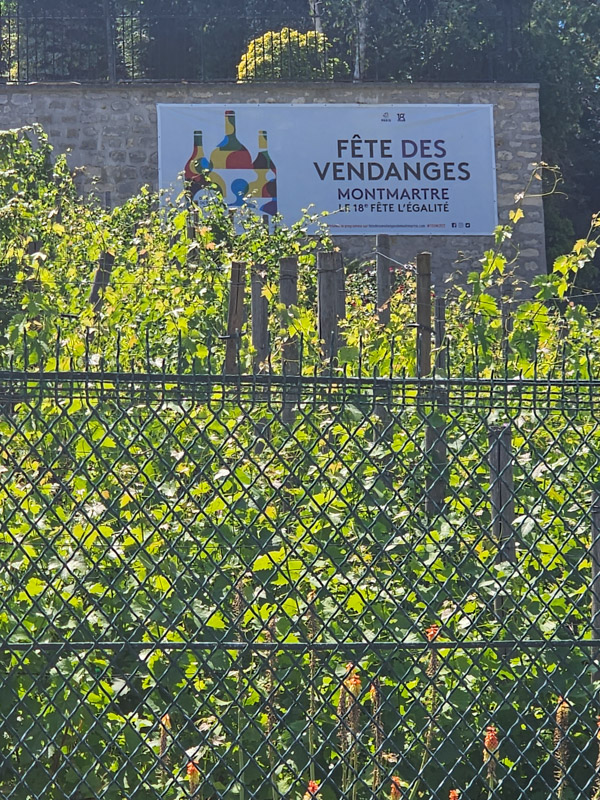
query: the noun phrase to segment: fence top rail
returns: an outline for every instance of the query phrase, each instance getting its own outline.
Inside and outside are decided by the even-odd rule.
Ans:
[[[502,647],[506,650],[516,650],[573,649],[578,648],[591,649],[600,648],[600,640],[591,638],[545,639],[495,639],[427,641],[413,641],[402,639],[387,641],[310,641],[310,645],[305,641],[250,641],[246,642],[218,640],[212,641],[184,641],[176,642],[165,640],[137,641],[117,640],[78,641],[66,639],[61,641],[13,641],[7,640],[0,643],[0,652],[55,651],[61,652],[112,651],[124,650],[141,651],[213,651],[225,650],[255,652],[269,652],[284,651],[305,653],[308,646],[316,652],[343,651],[351,653],[387,651],[399,649],[424,651],[435,650],[477,650]]]
[[[600,378],[568,378],[532,377],[497,374],[489,376],[463,375],[451,378],[434,374],[424,377],[405,374],[393,375],[380,375],[376,372],[371,374],[350,375],[343,369],[328,370],[328,374],[317,374],[316,369],[310,374],[277,374],[269,372],[228,374],[212,372],[176,372],[128,371],[95,369],[71,371],[53,370],[0,370],[0,381],[4,383],[25,383],[29,385],[79,384],[117,384],[190,385],[259,385],[263,386],[296,385],[335,387],[342,386],[389,387],[398,386],[448,388],[478,388],[547,389],[554,391],[561,389],[576,389],[582,392],[593,392],[600,389]]]
[[[560,379],[501,376],[483,377],[468,376],[449,378],[434,375],[426,378],[403,375],[395,377],[365,376],[352,376],[344,374],[294,374],[282,375],[263,373],[238,375],[97,371],[18,371],[2,370],[0,374],[0,404],[30,403],[53,396],[58,400],[70,401],[76,398],[152,403],[163,402],[193,402],[262,403],[274,401],[327,403],[335,405],[354,402],[388,405],[401,404],[411,405],[440,403],[451,412],[467,407],[481,411],[502,408],[511,414],[517,414],[522,410],[550,410],[554,411],[596,413],[600,412],[600,379]]]

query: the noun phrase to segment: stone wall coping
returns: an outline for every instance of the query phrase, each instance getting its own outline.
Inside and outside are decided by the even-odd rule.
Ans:
[[[341,81],[273,81],[241,82],[227,81],[205,82],[198,81],[176,82],[148,81],[122,81],[115,84],[102,83],[54,82],[37,81],[24,84],[0,84],[0,91],[20,92],[40,87],[52,90],[117,91],[124,88],[133,88],[157,90],[177,90],[202,89],[208,91],[212,90],[236,88],[244,90],[251,88],[273,91],[275,88],[312,91],[313,87],[326,88],[341,88],[356,91],[363,89],[392,92],[399,90],[451,89],[502,92],[507,90],[518,90],[539,91],[539,83],[464,82],[368,82],[356,83]]]

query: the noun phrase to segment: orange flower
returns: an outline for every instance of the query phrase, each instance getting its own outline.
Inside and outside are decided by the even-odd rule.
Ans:
[[[494,725],[489,725],[486,729],[484,741],[484,763],[486,763],[490,757],[490,755],[496,751],[499,745],[496,728]]]
[[[556,722],[558,727],[564,732],[568,729],[569,711],[570,707],[568,702],[560,695],[558,698],[558,706],[556,714]]]
[[[319,784],[315,781],[310,780],[308,784],[307,791],[304,795],[303,800],[312,800],[312,798],[316,798],[318,794],[319,788]]]
[[[434,640],[438,634],[441,627],[435,624],[427,628],[425,632],[428,641],[430,642]]]
[[[397,776],[393,776],[391,779],[390,800],[401,800],[401,787],[400,778]]]
[[[170,717],[168,713],[165,713],[162,717],[160,723],[160,733],[159,756],[161,759],[165,759],[168,747],[168,731],[170,731],[172,727]]]
[[[347,690],[355,697],[359,695],[362,683],[357,671],[357,667],[350,663],[346,665],[349,673],[345,679],[344,684]]]
[[[568,769],[570,754],[568,731],[569,729],[569,714],[570,706],[563,696],[558,696],[558,707],[556,713],[556,723],[554,731],[553,740],[555,750],[554,754],[557,765],[555,772],[555,776],[559,785],[557,796],[562,797],[564,788],[564,779]]]
[[[190,794],[194,794],[198,790],[199,786],[199,780],[200,778],[199,771],[196,765],[193,761],[190,761],[187,766],[187,772],[189,787]]]
[[[449,800],[459,800],[460,793],[458,789],[451,789],[449,793]]]
[[[493,724],[486,728],[484,740],[483,759],[483,763],[487,765],[487,779],[490,789],[494,788],[496,784],[496,758],[494,754],[499,745],[496,728]]]

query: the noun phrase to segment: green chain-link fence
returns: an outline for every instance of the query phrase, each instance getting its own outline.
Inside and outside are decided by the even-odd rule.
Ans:
[[[17,800],[200,798],[364,800],[378,798],[573,798],[597,798],[598,630],[593,500],[600,444],[599,383],[461,379],[182,376],[114,373],[5,373],[0,374],[0,636],[0,796]]]

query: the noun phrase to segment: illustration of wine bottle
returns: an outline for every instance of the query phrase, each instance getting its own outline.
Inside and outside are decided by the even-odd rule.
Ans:
[[[274,215],[277,211],[277,190],[276,167],[268,151],[268,136],[267,131],[261,129],[258,133],[258,142],[259,150],[257,155],[253,162],[253,166],[257,174],[257,179],[251,187],[252,195],[257,198],[258,206],[258,211],[262,214]]]
[[[223,194],[228,205],[234,207],[243,205],[252,185],[256,179],[256,174],[250,153],[246,147],[238,140],[236,132],[236,119],[234,111],[228,110],[225,114],[225,137],[212,152],[210,158],[213,171],[223,182]]]
[[[205,157],[203,146],[203,132],[197,129],[194,133],[194,147],[192,153],[185,166],[184,171],[184,183],[186,192],[193,201],[198,202],[206,192],[206,189],[216,184],[218,191],[224,194],[225,189],[223,181],[212,170],[212,163]]]
[[[194,133],[194,145],[192,153],[185,166],[184,171],[184,179],[186,192],[192,196],[207,183],[206,172],[210,167],[209,163],[204,154],[202,131],[197,129]]]

